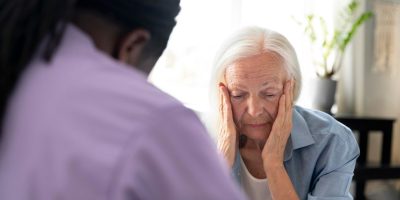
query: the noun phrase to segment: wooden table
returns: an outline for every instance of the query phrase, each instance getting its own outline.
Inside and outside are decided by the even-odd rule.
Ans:
[[[392,166],[391,161],[392,141],[393,125],[396,119],[390,118],[360,117],[343,116],[335,116],[336,119],[350,128],[353,132],[357,131],[359,135],[358,139],[360,150],[360,157],[358,158],[356,168],[354,174],[354,180],[356,183],[356,191],[355,200],[365,200],[365,185],[368,180],[387,179],[400,179],[400,166]],[[368,143],[369,133],[378,133],[383,134],[383,140],[381,148],[381,159],[378,165],[372,165],[367,162]]]

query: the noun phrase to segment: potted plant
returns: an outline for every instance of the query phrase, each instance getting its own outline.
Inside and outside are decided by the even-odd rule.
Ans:
[[[337,81],[335,79],[342,65],[342,58],[345,52],[346,48],[353,38],[356,32],[362,24],[372,17],[373,13],[369,11],[363,12],[359,15],[357,12],[360,6],[359,2],[355,0],[351,0],[339,14],[337,26],[330,29],[327,25],[326,21],[323,17],[312,14],[305,15],[305,22],[296,21],[302,26],[304,32],[308,37],[313,47],[314,63],[316,67],[317,83],[312,85],[315,87],[313,103],[314,108],[330,113],[335,97]]]

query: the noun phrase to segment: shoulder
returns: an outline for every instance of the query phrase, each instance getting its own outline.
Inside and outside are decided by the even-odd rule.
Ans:
[[[176,109],[183,106],[179,101],[149,83],[145,74],[131,66],[103,57],[97,55],[97,60],[81,58],[80,66],[73,66],[71,70],[63,73],[71,81],[57,82],[64,87],[63,95],[75,98],[77,102],[69,102],[74,105],[85,104],[91,107],[96,107],[100,110],[107,109],[110,111],[129,112],[133,113],[137,116],[149,116],[153,114],[165,116],[167,112],[160,114],[161,110]]]
[[[321,170],[330,171],[336,170],[347,163],[354,163],[359,154],[359,149],[358,144],[351,130],[328,114],[319,111],[296,107],[295,112],[297,112],[306,125],[315,142],[307,151],[309,155],[316,159],[316,168]]]
[[[170,121],[174,119],[175,115],[184,116],[190,115],[190,120],[195,117],[179,101],[166,94],[147,81],[147,77],[139,71],[130,66],[125,65],[97,52],[90,51],[86,54],[72,51],[64,54],[57,54],[50,63],[39,61],[34,62],[25,73],[14,96],[16,110],[26,119],[34,119],[36,124],[53,124],[63,124],[67,127],[77,127],[84,130],[94,127],[98,128],[102,127],[102,131],[113,130],[126,135],[141,135],[148,128],[154,125],[153,120]],[[36,117],[40,112],[40,118]]]
[[[297,115],[305,124],[312,136],[316,142],[330,141],[332,142],[334,140],[342,144],[349,143],[353,143],[354,146],[355,142],[354,136],[351,130],[343,124],[338,121],[332,116],[320,111],[316,110],[309,109],[296,106],[295,111],[299,115]]]
[[[353,171],[356,160],[360,153],[358,144],[351,130],[347,127],[339,122],[331,116],[325,113],[319,111],[297,107],[295,109],[297,117],[301,118],[306,125],[305,125],[314,140],[313,144],[301,151],[303,156],[308,158],[308,163],[312,163],[314,170],[318,175],[317,177],[338,170]]]

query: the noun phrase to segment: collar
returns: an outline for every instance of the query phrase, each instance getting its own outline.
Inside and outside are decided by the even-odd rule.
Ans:
[[[54,57],[58,56],[62,56],[71,55],[75,57],[78,55],[83,57],[90,58],[95,61],[101,63],[113,65],[125,65],[125,64],[116,60],[109,55],[102,51],[97,48],[92,38],[88,34],[72,23],[67,23],[63,37],[55,54]]]
[[[293,126],[291,134],[289,137],[285,150],[284,159],[284,161],[288,161],[292,157],[292,153],[293,151],[310,145],[315,143],[315,141],[311,134],[311,133],[308,127],[307,123],[298,110],[300,108],[296,105],[293,110],[292,121]]]

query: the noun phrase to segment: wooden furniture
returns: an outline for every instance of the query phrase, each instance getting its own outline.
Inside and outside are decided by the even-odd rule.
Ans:
[[[358,117],[353,117],[335,116],[336,119],[347,126],[355,132],[359,134],[358,140],[360,149],[360,156],[358,159],[354,174],[354,180],[356,184],[356,189],[355,200],[365,200],[365,185],[368,180],[387,179],[400,179],[400,166],[395,166],[391,165],[392,138],[393,126],[395,119],[387,118]],[[381,159],[379,165],[372,165],[367,162],[368,142],[368,136],[372,133],[378,133],[382,134],[383,141],[381,147]]]

